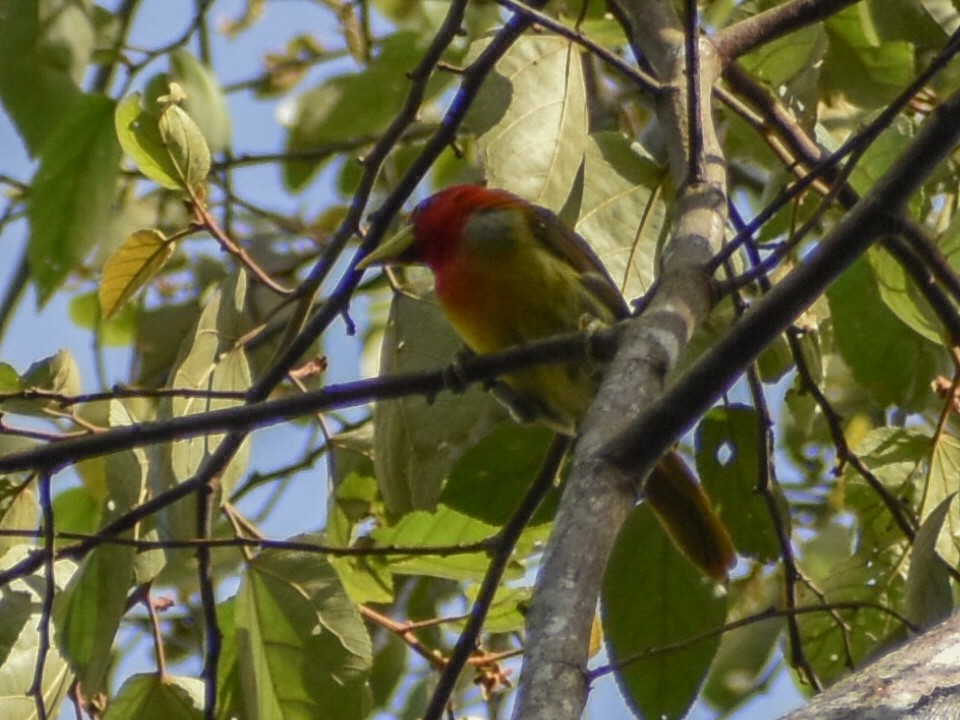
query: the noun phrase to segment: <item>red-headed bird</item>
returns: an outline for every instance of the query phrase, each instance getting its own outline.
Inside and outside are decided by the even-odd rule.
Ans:
[[[459,336],[472,351],[485,355],[551,336],[580,330],[595,324],[607,325],[628,316],[628,307],[616,284],[589,245],[550,211],[503,190],[461,184],[442,191],[421,202],[412,214],[408,226],[365,257],[359,267],[380,264],[424,264],[433,272],[437,300]],[[709,576],[722,579],[734,561],[734,552],[729,536],[679,455],[660,464],[647,483],[647,500],[677,545]],[[572,362],[545,364],[514,372],[502,379],[509,389],[509,406],[523,420],[538,420],[560,433],[575,435],[577,424],[595,396],[602,375],[595,365]]]

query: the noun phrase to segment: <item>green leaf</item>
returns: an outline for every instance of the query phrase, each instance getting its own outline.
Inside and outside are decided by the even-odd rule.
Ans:
[[[103,318],[111,318],[141,288],[150,282],[163,268],[175,252],[176,243],[169,240],[157,229],[145,229],[133,233],[104,264],[99,291],[99,300]]]
[[[775,89],[779,88],[799,74],[820,63],[827,48],[827,37],[821,25],[813,25],[806,28],[802,28],[766,43],[742,57],[740,61],[746,69]]]
[[[44,611],[45,571],[43,567],[31,575],[14,580],[0,587],[0,655],[4,660],[0,665],[0,687],[7,698],[27,695],[33,683],[40,644],[39,625]],[[59,707],[75,679],[67,662],[61,655],[54,635],[44,663],[42,693],[48,717],[58,717]],[[37,549],[31,545],[22,544],[14,547],[0,558],[0,571],[7,571]],[[70,560],[58,560],[54,566],[54,581],[56,590],[61,591],[70,580],[77,566]],[[4,715],[5,706],[0,704],[0,717],[35,718],[35,706],[25,715]],[[16,707],[16,702],[11,700],[9,704]]]
[[[83,560],[79,569],[64,592],[56,596],[53,616],[59,645],[83,684],[91,692],[103,691],[106,671],[112,659],[112,651],[115,637],[126,608],[128,590],[132,585],[135,547],[106,544],[97,548]]]
[[[124,305],[115,316],[107,320],[102,319],[100,306],[97,291],[76,295],[70,300],[69,315],[72,322],[78,327],[99,333],[99,339],[104,347],[125,347],[131,345],[135,337],[138,307],[130,304]]]
[[[203,181],[210,169],[210,153],[203,135],[197,125],[189,115],[175,104],[173,94],[157,113],[151,108],[145,110],[140,93],[133,93],[117,106],[115,117],[116,134],[124,151],[147,177],[167,188],[192,191],[196,184]]]
[[[203,716],[203,682],[195,678],[168,676],[162,677],[156,674],[138,674],[128,678],[110,703],[102,720],[200,720]]]
[[[36,529],[39,515],[39,507],[34,490],[33,483],[19,480],[14,476],[6,476],[0,475],[0,530],[18,530],[31,531]],[[0,535],[0,557],[14,545],[25,542],[26,538]]]
[[[711,410],[698,425],[696,435],[696,462],[697,472],[718,513],[731,534],[738,552],[756,557],[760,562],[771,562],[779,557],[780,550],[773,522],[768,507],[757,491],[758,486],[760,425],[755,410],[742,405],[731,405]],[[788,506],[779,488],[771,488],[778,500],[783,521],[789,524]]]
[[[939,344],[944,344],[944,330],[941,322],[913,281],[906,273],[901,264],[882,248],[874,247],[868,253],[867,257],[876,278],[881,298],[899,319],[915,331],[932,342]],[[945,231],[938,240],[939,249],[955,273],[960,271],[960,214],[956,214]]]
[[[719,635],[711,636],[677,649],[667,649],[672,644],[685,642],[722,624],[726,611],[726,602],[673,545],[648,507],[642,504],[633,511],[620,531],[605,576],[601,598],[601,612],[605,637],[619,686],[636,712],[644,717],[679,718],[684,716],[694,701],[720,642]],[[636,655],[662,650],[640,660]]]
[[[539,470],[554,433],[542,426],[518,426],[507,421],[497,426],[476,445],[465,453],[453,469],[440,497],[441,503],[454,510],[492,525],[504,525],[517,508]],[[555,513],[560,491],[554,486],[530,523],[534,525],[550,521]]]
[[[375,135],[383,131],[393,119],[407,94],[410,81],[406,74],[421,60],[423,35],[411,32],[399,32],[389,36],[381,43],[379,56],[362,71],[328,78],[320,85],[304,93],[297,98],[286,146],[287,153],[295,155],[328,147],[351,140]],[[330,154],[313,160],[291,160],[284,165],[284,182],[293,192],[303,189],[323,162],[335,153],[332,149]],[[428,87],[427,98],[435,96],[450,80],[436,73]]]
[[[471,544],[492,538],[497,531],[495,527],[440,505],[435,512],[414,511],[403,516],[394,527],[376,529],[371,535],[378,546],[421,547],[425,546],[452,547]],[[391,572],[413,575],[427,575],[458,580],[480,580],[489,564],[489,558],[485,551],[468,553],[398,557],[387,566]],[[515,576],[519,567],[515,562],[510,569]],[[520,557],[524,554],[519,547],[516,556]]]
[[[322,556],[305,552],[264,551],[251,563],[238,591],[235,609],[235,620],[238,638],[238,656],[246,707],[253,717],[314,718],[318,720],[360,720],[368,715],[371,702],[367,680],[372,660],[370,641],[357,608],[350,602],[334,570]]]
[[[860,4],[845,9],[831,16],[825,23],[830,42],[822,71],[823,91],[843,93],[850,102],[865,108],[877,108],[890,101],[910,83],[915,73],[914,47],[909,43],[900,41],[881,42],[871,22],[866,7]]]
[[[84,95],[45,143],[30,195],[29,210],[31,232],[28,254],[31,276],[38,290],[38,302],[43,305],[71,272],[85,260],[107,227],[119,170],[120,152],[111,122],[114,109],[113,100],[99,95]]]
[[[56,354],[33,363],[19,379],[19,388],[11,388],[11,393],[30,389],[65,395],[74,395],[79,393],[82,388],[79,368],[70,350],[62,349]],[[42,417],[49,417],[49,410],[57,410],[61,407],[56,401],[43,398],[12,398],[0,401],[0,411]],[[7,381],[13,386],[15,382],[10,372],[11,368],[7,365]]]
[[[865,260],[860,260],[842,275],[827,292],[834,329],[835,342],[855,379],[869,391],[881,407],[896,405],[910,410],[923,408],[933,395],[928,382],[944,369],[947,359],[945,350],[916,335],[893,314],[882,300],[877,284]]]
[[[920,0],[920,5],[926,12],[940,27],[944,32],[945,35],[952,35],[960,25],[960,11],[955,0]]]
[[[819,549],[808,543],[798,554],[800,571],[811,582],[798,585],[797,606],[811,608],[824,603],[829,604],[852,603],[853,609],[836,610],[825,606],[821,612],[806,612],[797,617],[805,654],[823,683],[831,683],[848,673],[850,661],[856,667],[902,637],[903,627],[895,618],[876,607],[903,607],[905,584],[902,547],[872,548],[862,546],[856,554],[837,561],[838,555],[849,554],[851,532],[848,528],[837,528],[835,535],[822,526],[814,540]],[[845,544],[837,535],[847,539]]]
[[[85,73],[94,41],[88,5],[70,0],[0,0],[0,99],[26,144],[31,155],[37,156],[62,120],[71,115],[74,105],[83,95],[79,85]]]
[[[57,532],[63,532],[93,534],[101,524],[100,522],[103,509],[103,504],[97,500],[85,486],[70,488],[57,494],[53,501],[54,509],[55,525]]]
[[[214,391],[245,392],[251,385],[251,373],[245,350],[236,343],[247,330],[246,305],[246,275],[242,272],[228,278],[210,296],[194,328],[184,339],[167,387]],[[154,492],[161,492],[188,480],[217,449],[225,437],[223,432],[172,441],[157,450],[158,459],[150,464],[150,484]],[[241,398],[169,397],[159,402],[157,414],[159,420],[180,417],[244,404]],[[163,526],[177,538],[195,537],[195,514],[190,510],[193,497],[177,504],[163,516]],[[245,471],[249,455],[249,444],[245,441],[221,475],[222,498],[228,498],[236,483]]]
[[[566,203],[582,166],[588,130],[586,96],[580,50],[576,45],[558,36],[522,35],[510,48],[487,77],[467,116],[466,125],[475,133],[488,183],[491,187],[502,187],[558,213]],[[491,41],[485,39],[473,43],[467,61],[474,59]]]
[[[157,116],[143,109],[140,93],[133,93],[118,104],[114,118],[117,137],[123,150],[146,176],[166,188],[177,190],[182,188],[177,169],[165,146],[160,130]]]
[[[183,105],[184,109],[196,122],[212,152],[219,152],[227,149],[231,144],[232,127],[231,118],[226,99],[217,77],[212,69],[182,47],[170,52],[171,76],[183,89],[186,95]]]
[[[786,623],[783,617],[772,617],[724,633],[700,698],[724,716],[731,715],[733,710],[748,700],[763,682],[772,657],[778,648]],[[781,604],[783,581],[779,573],[762,576],[758,575],[733,582],[728,592],[733,600],[727,621],[756,616]]]
[[[920,494],[924,468],[929,457],[932,440],[927,434],[898,428],[878,428],[867,433],[854,450],[868,470],[881,482],[883,487],[909,509],[913,508]],[[880,497],[853,468],[847,466],[842,477],[846,511],[854,513],[859,521],[862,546],[880,548],[903,545],[903,534],[891,517],[888,509]],[[940,482],[933,485],[927,499],[929,508],[933,508],[950,492],[955,490],[955,484],[945,485],[942,480],[946,477],[953,477],[948,466],[947,474],[939,478]],[[936,461],[931,469],[931,481],[936,482],[937,476]]]
[[[127,609],[127,595],[135,577],[136,549],[132,546],[108,544],[97,547],[85,557],[66,590],[55,598],[54,619],[60,644],[85,687],[92,692],[105,690],[105,675],[113,659],[114,640],[121,620]],[[107,495],[100,516],[105,524],[126,513],[145,499],[147,460],[146,453],[141,447],[106,455],[105,470]],[[121,401],[111,400],[109,407],[109,423],[112,428],[131,426],[134,422]],[[137,535],[132,530],[123,536],[130,538],[142,535],[144,528],[138,527]],[[147,555],[162,556],[162,551],[152,551]]]
[[[182,188],[191,190],[205,179],[209,172],[211,160],[209,149],[202,133],[192,118],[176,104],[170,104],[161,112],[158,123],[160,135],[176,169],[177,176]]]
[[[579,220],[575,229],[590,243],[628,299],[640,296],[649,289],[655,277],[659,253],[670,229],[667,214],[668,173],[639,146],[617,131],[592,134],[585,144],[585,170]]]
[[[952,614],[954,605],[951,589],[951,577],[950,568],[936,552],[937,543],[945,519],[956,494],[952,493],[938,505],[927,517],[921,525],[914,539],[906,587],[906,606],[907,616],[915,623],[923,628],[929,628],[944,620]]]
[[[217,605],[217,618],[223,637],[218,670],[218,687],[217,702],[221,717],[238,718],[253,717],[244,704],[243,682],[240,676],[238,634],[236,629],[235,616],[236,596]]]
[[[374,457],[376,474],[384,500],[391,513],[402,513],[414,509],[432,509],[436,507],[443,483],[459,458],[505,417],[506,413],[492,397],[472,387],[461,395],[442,393],[430,402],[422,397],[412,396],[377,403],[374,412]],[[394,297],[381,350],[380,367],[382,375],[438,368],[452,362],[462,347],[462,343],[446,319],[432,294],[424,294],[422,286],[409,288]]]
[[[358,525],[377,519],[382,504],[373,470],[372,455],[372,426],[368,423],[361,428],[335,436],[330,442],[333,493],[328,505],[326,540],[329,544],[345,547],[356,545],[362,532]],[[374,557],[331,557],[330,562],[337,571],[350,598],[357,603],[377,602],[388,603],[393,600],[392,578],[385,568],[384,559]]]
[[[926,485],[923,489],[923,505],[920,511],[921,520],[925,524],[933,513],[957,492],[957,479],[960,475],[960,441],[950,433],[944,433],[937,438],[937,442],[933,446],[933,452],[930,463],[930,470]],[[955,511],[946,513],[945,521],[948,532],[937,534],[936,551],[949,565],[956,567],[960,562],[960,512]]]
[[[526,622],[526,615],[533,593],[533,589],[528,587],[518,587],[500,586],[496,591],[492,604],[483,625],[485,633],[503,633],[520,632],[524,629]],[[477,584],[469,586],[465,594],[471,605],[476,601],[480,586]],[[457,624],[462,627],[466,623],[465,619]]]
[[[874,185],[887,171],[894,162],[910,144],[915,134],[915,124],[911,119],[900,116],[874,140],[863,155],[857,162],[851,174],[850,181],[854,188],[861,193],[867,193]]]

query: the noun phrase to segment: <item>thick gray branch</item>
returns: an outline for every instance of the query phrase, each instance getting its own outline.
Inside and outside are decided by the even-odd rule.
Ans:
[[[526,651],[513,718],[518,719],[576,720],[582,713],[588,690],[585,677],[591,628],[603,574],[618,531],[636,501],[645,472],[639,467],[623,472],[600,460],[599,452],[619,430],[662,392],[664,379],[711,306],[710,285],[703,268],[722,243],[726,217],[726,179],[723,158],[714,129],[710,98],[721,69],[713,45],[702,39],[699,85],[701,114],[693,124],[688,118],[683,33],[671,3],[657,1],[617,0],[618,15],[627,21],[631,41],[651,64],[665,88],[658,100],[657,115],[668,149],[674,185],[679,188],[673,239],[665,251],[658,287],[644,315],[628,328],[601,390],[585,420],[573,461],[573,466],[541,572],[528,621]],[[700,134],[704,157],[704,182],[687,184],[689,134],[691,127]]]
[[[960,616],[955,616],[856,673],[846,678],[815,698],[806,706],[786,716],[783,720],[952,720],[960,716]]]

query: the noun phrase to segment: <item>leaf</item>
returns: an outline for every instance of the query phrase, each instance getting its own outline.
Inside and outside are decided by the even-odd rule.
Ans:
[[[740,60],[746,69],[773,88],[778,89],[797,75],[822,62],[823,56],[827,48],[827,37],[822,26],[818,24],[804,28],[800,28],[770,42],[764,43],[758,48],[743,56]]]
[[[583,193],[576,230],[588,240],[628,299],[640,296],[649,289],[654,279],[660,250],[670,229],[666,199],[668,176],[666,170],[636,145],[620,133],[606,132],[592,135],[586,141]]]
[[[510,421],[497,426],[473,447],[467,451],[454,467],[440,497],[441,504],[491,525],[504,525],[517,508],[540,469],[542,462],[553,436],[553,432],[542,426],[518,426]],[[531,521],[530,526],[551,521],[559,499],[559,488],[553,487]]]
[[[195,185],[203,180],[209,172],[210,166],[209,150],[201,132],[189,115],[171,101],[157,113],[144,109],[140,93],[134,93],[119,103],[115,115],[115,124],[117,136],[124,151],[148,178],[170,189],[192,191]]]
[[[21,377],[14,379],[15,371],[8,365],[5,374],[11,386],[10,392],[20,392],[31,389],[70,396],[78,394],[82,388],[79,368],[75,359],[69,350],[63,349],[56,354],[33,363]],[[42,417],[49,417],[49,410],[56,410],[60,408],[59,404],[54,400],[39,397],[35,399],[23,398],[0,399],[0,411]]]
[[[250,563],[237,594],[235,610],[240,676],[243,682],[244,704],[253,717],[315,718],[319,719],[360,720],[368,716],[370,701],[367,680],[372,661],[370,640],[357,609],[349,600],[334,570],[320,555],[302,552],[267,550]]]
[[[713,409],[702,420],[696,430],[696,462],[697,472],[717,511],[733,538],[737,550],[742,554],[754,556],[761,562],[771,562],[779,557],[780,550],[773,522],[766,503],[757,491],[758,484],[760,424],[755,411],[745,406],[736,404]],[[788,524],[785,530],[789,534],[789,509],[780,489],[772,487],[780,506],[782,521]]]
[[[135,306],[127,304],[114,316],[109,319],[103,319],[96,290],[91,292],[79,294],[70,299],[69,312],[70,319],[77,327],[98,333],[99,342],[105,347],[126,347],[131,345],[135,337],[136,325],[138,310]]]
[[[930,379],[937,376],[947,363],[947,355],[944,348],[933,344],[914,333],[893,314],[882,300],[876,282],[865,260],[860,260],[842,275],[827,292],[834,329],[834,338],[842,356],[856,380],[868,390],[880,407],[895,405],[910,410],[924,408],[931,398]]]
[[[113,645],[120,621],[126,610],[128,589],[132,586],[135,547],[106,544],[97,548],[84,559],[65,591],[56,596],[53,616],[59,644],[84,686],[93,693],[107,689],[104,685],[105,674],[112,659]]]
[[[290,113],[293,119],[289,127],[286,149],[289,154],[296,156],[358,138],[376,135],[386,128],[400,108],[409,87],[408,73],[421,60],[423,35],[411,32],[397,32],[380,42],[378,56],[363,71],[327,78],[319,85],[300,95]],[[310,160],[292,160],[284,164],[283,175],[285,184],[292,192],[303,189],[323,162],[332,154]],[[427,88],[426,99],[434,97],[450,82],[450,78],[435,73]]]
[[[45,568],[41,568],[33,574],[14,580],[0,587],[0,657],[4,658],[0,666],[0,687],[7,698],[28,694],[33,683],[40,644],[39,626],[44,610]],[[44,663],[42,693],[48,717],[58,717],[58,709],[74,680],[74,676],[60,652],[54,635]],[[36,550],[32,545],[21,544],[13,548],[0,558],[0,571],[7,571]],[[62,590],[70,580],[77,566],[70,560],[57,560],[54,566],[54,583],[57,590]],[[8,716],[30,718],[37,717],[31,714]],[[0,717],[9,717],[1,712],[7,708],[0,704]]]
[[[195,326],[185,337],[166,387],[196,390],[243,392],[249,389],[252,380],[249,363],[244,348],[236,343],[247,330],[246,303],[246,275],[242,272],[227,278],[210,296]],[[217,433],[172,441],[156,448],[156,461],[150,463],[150,486],[154,492],[161,492],[188,480],[219,447],[226,434]],[[168,397],[161,400],[157,413],[158,420],[181,417],[244,404],[242,399],[201,397]],[[179,502],[162,516],[161,526],[175,537],[184,538],[196,536],[195,513],[191,510],[193,497]],[[221,498],[228,498],[238,480],[244,474],[249,455],[249,444],[245,441],[221,475]]]
[[[957,479],[960,475],[960,440],[949,433],[944,433],[938,437],[933,447],[929,475],[923,497],[924,502],[920,512],[921,521],[925,525],[931,515],[957,492]],[[955,568],[960,562],[960,513],[956,511],[946,513],[944,521],[948,531],[937,535],[936,550],[947,563]]]
[[[489,186],[507,189],[533,202],[558,212],[564,207],[582,165],[588,130],[585,86],[579,48],[564,38],[553,36],[522,35],[495,65],[494,72],[488,75],[466,118],[466,124],[477,136],[477,142]],[[468,61],[474,60],[491,41],[484,39],[471,45]]]
[[[944,343],[944,331],[942,323],[915,284],[896,260],[882,248],[874,247],[868,251],[867,257],[876,278],[881,298],[900,320],[921,335],[932,342],[939,344]],[[938,241],[939,248],[955,273],[960,269],[960,214],[956,214]]]
[[[0,99],[23,139],[31,155],[36,157],[61,122],[72,114],[73,107],[83,95],[79,83],[83,78],[92,50],[94,38],[87,7],[71,0],[0,0]]]
[[[912,508],[920,495],[924,469],[930,454],[931,438],[923,433],[897,428],[878,428],[868,432],[854,449],[864,465],[882,484],[884,488],[908,508]],[[879,496],[854,469],[847,467],[842,477],[844,493],[844,510],[855,514],[859,522],[861,535],[860,544],[864,547],[883,548],[893,546],[899,548],[904,542],[903,533],[891,517],[889,510]],[[945,497],[943,483],[937,483],[936,461],[933,462],[930,479],[932,483],[927,500],[931,509]],[[948,487],[947,493],[955,491],[955,484]],[[948,477],[954,477],[946,467]]]
[[[436,507],[443,483],[459,458],[507,415],[492,397],[474,387],[461,394],[443,393],[430,402],[421,397],[413,396],[376,403],[374,414],[374,461],[378,483],[388,509],[394,513],[403,513],[413,509],[432,509]],[[421,285],[419,294],[398,293],[392,302],[386,331],[382,343],[380,365],[382,375],[438,368],[453,361],[462,344],[431,294],[424,294]]]
[[[823,65],[822,79],[823,87],[821,91],[842,93],[853,103],[865,108],[876,108],[890,101],[912,81],[915,71],[914,51],[911,43],[899,41],[880,42],[875,30],[868,22],[864,8],[859,6],[845,8],[825,21],[830,44]]]
[[[126,612],[128,591],[133,583],[135,562],[146,562],[146,558],[138,557],[134,546],[103,544],[85,557],[66,590],[55,598],[54,619],[60,644],[85,687],[92,691],[105,690],[105,675],[114,658],[114,642],[121,620]],[[110,454],[105,457],[105,468],[107,495],[103,503],[102,522],[106,524],[132,509],[145,498],[147,462],[146,452],[140,447]],[[109,407],[109,423],[112,428],[132,426],[134,421],[120,400],[111,400]],[[145,525],[153,525],[149,519],[138,525],[137,531],[126,532],[123,537],[132,538],[143,535]],[[144,554],[162,567],[163,551],[155,550]]]
[[[192,191],[197,184],[202,182],[209,173],[211,160],[209,149],[200,129],[190,116],[176,104],[170,104],[161,112],[158,125],[161,137],[177,171],[177,175],[183,188]]]
[[[673,546],[646,504],[636,507],[621,529],[605,574],[601,598],[601,614],[604,632],[618,684],[631,705],[642,717],[682,718],[692,705],[720,642],[718,635],[690,643],[681,649],[669,649],[639,660],[635,656],[639,653],[654,651],[695,637],[722,624],[726,611],[726,601]]]
[[[231,143],[232,127],[231,118],[225,95],[216,75],[209,67],[181,46],[170,53],[171,76],[184,90],[186,97],[183,103],[184,110],[194,119],[212,152],[219,152],[228,149]]]
[[[200,720],[203,716],[203,699],[204,695],[202,681],[195,678],[168,676],[161,676],[152,673],[133,675],[126,680],[115,697],[111,701],[102,720]]]
[[[358,536],[364,536],[362,525],[378,520],[382,504],[373,470],[372,457],[372,425],[366,424],[360,428],[332,437],[329,444],[331,455],[330,468],[333,492],[328,504],[326,543],[342,547],[355,546]],[[348,595],[356,603],[378,602],[387,604],[393,600],[392,576],[386,571],[384,559],[375,557],[331,557],[329,562],[336,569]]]
[[[797,616],[805,654],[823,683],[831,683],[850,672],[849,662],[858,666],[897,640],[903,630],[902,624],[888,613],[876,608],[902,607],[905,590],[902,547],[873,548],[861,546],[856,554],[850,555],[850,529],[838,527],[835,535],[822,526],[814,540],[834,561],[824,562],[809,542],[798,554],[798,568],[810,582],[798,585],[797,606],[811,608],[824,603],[828,605],[850,603],[853,609],[836,611],[825,607],[822,612],[806,612]],[[839,555],[847,555],[846,559],[834,560]]]
[[[0,475],[0,531],[22,530],[27,531],[36,529],[39,512],[39,505],[31,482],[17,481],[14,476],[8,476]],[[8,550],[16,544],[24,542],[24,539],[0,534],[0,558]]]
[[[398,546],[402,547],[435,546],[447,547],[475,543],[493,537],[497,531],[495,527],[440,505],[435,512],[414,511],[403,516],[394,527],[377,529],[371,535],[378,546]],[[480,580],[490,562],[486,551],[469,553],[397,557],[387,567],[391,572],[410,575],[427,575],[458,580]],[[523,557],[523,549],[518,547],[516,557]],[[516,571],[517,567],[515,563],[512,570]]]
[[[944,620],[952,614],[954,605],[952,596],[950,568],[937,553],[936,546],[945,519],[955,498],[956,493],[951,493],[929,514],[921,525],[914,539],[906,587],[906,615],[921,628],[929,628]]]
[[[30,236],[28,255],[31,276],[38,290],[38,302],[42,306],[67,277],[89,254],[107,227],[119,170],[120,152],[110,119],[114,111],[112,99],[97,95],[83,95],[44,144],[29,200]]]
[[[100,310],[104,318],[110,318],[141,288],[151,281],[163,268],[175,252],[176,243],[168,240],[161,231],[153,229],[135,231],[107,261],[103,268],[99,291]]]
[[[772,617],[724,633],[700,699],[725,716],[731,716],[734,709],[747,701],[764,681],[771,658],[778,649],[786,621],[781,617]],[[778,607],[781,601],[783,581],[778,573],[735,580],[729,589],[730,596],[734,601],[726,619],[730,623],[743,618],[757,617],[765,611]]]

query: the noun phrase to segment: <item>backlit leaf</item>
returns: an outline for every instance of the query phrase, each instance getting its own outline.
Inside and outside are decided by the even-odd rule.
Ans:
[[[107,261],[103,268],[99,292],[99,298],[102,315],[106,318],[113,316],[137,291],[148,283],[160,272],[175,251],[175,243],[168,240],[159,230],[145,229],[133,233]]]

